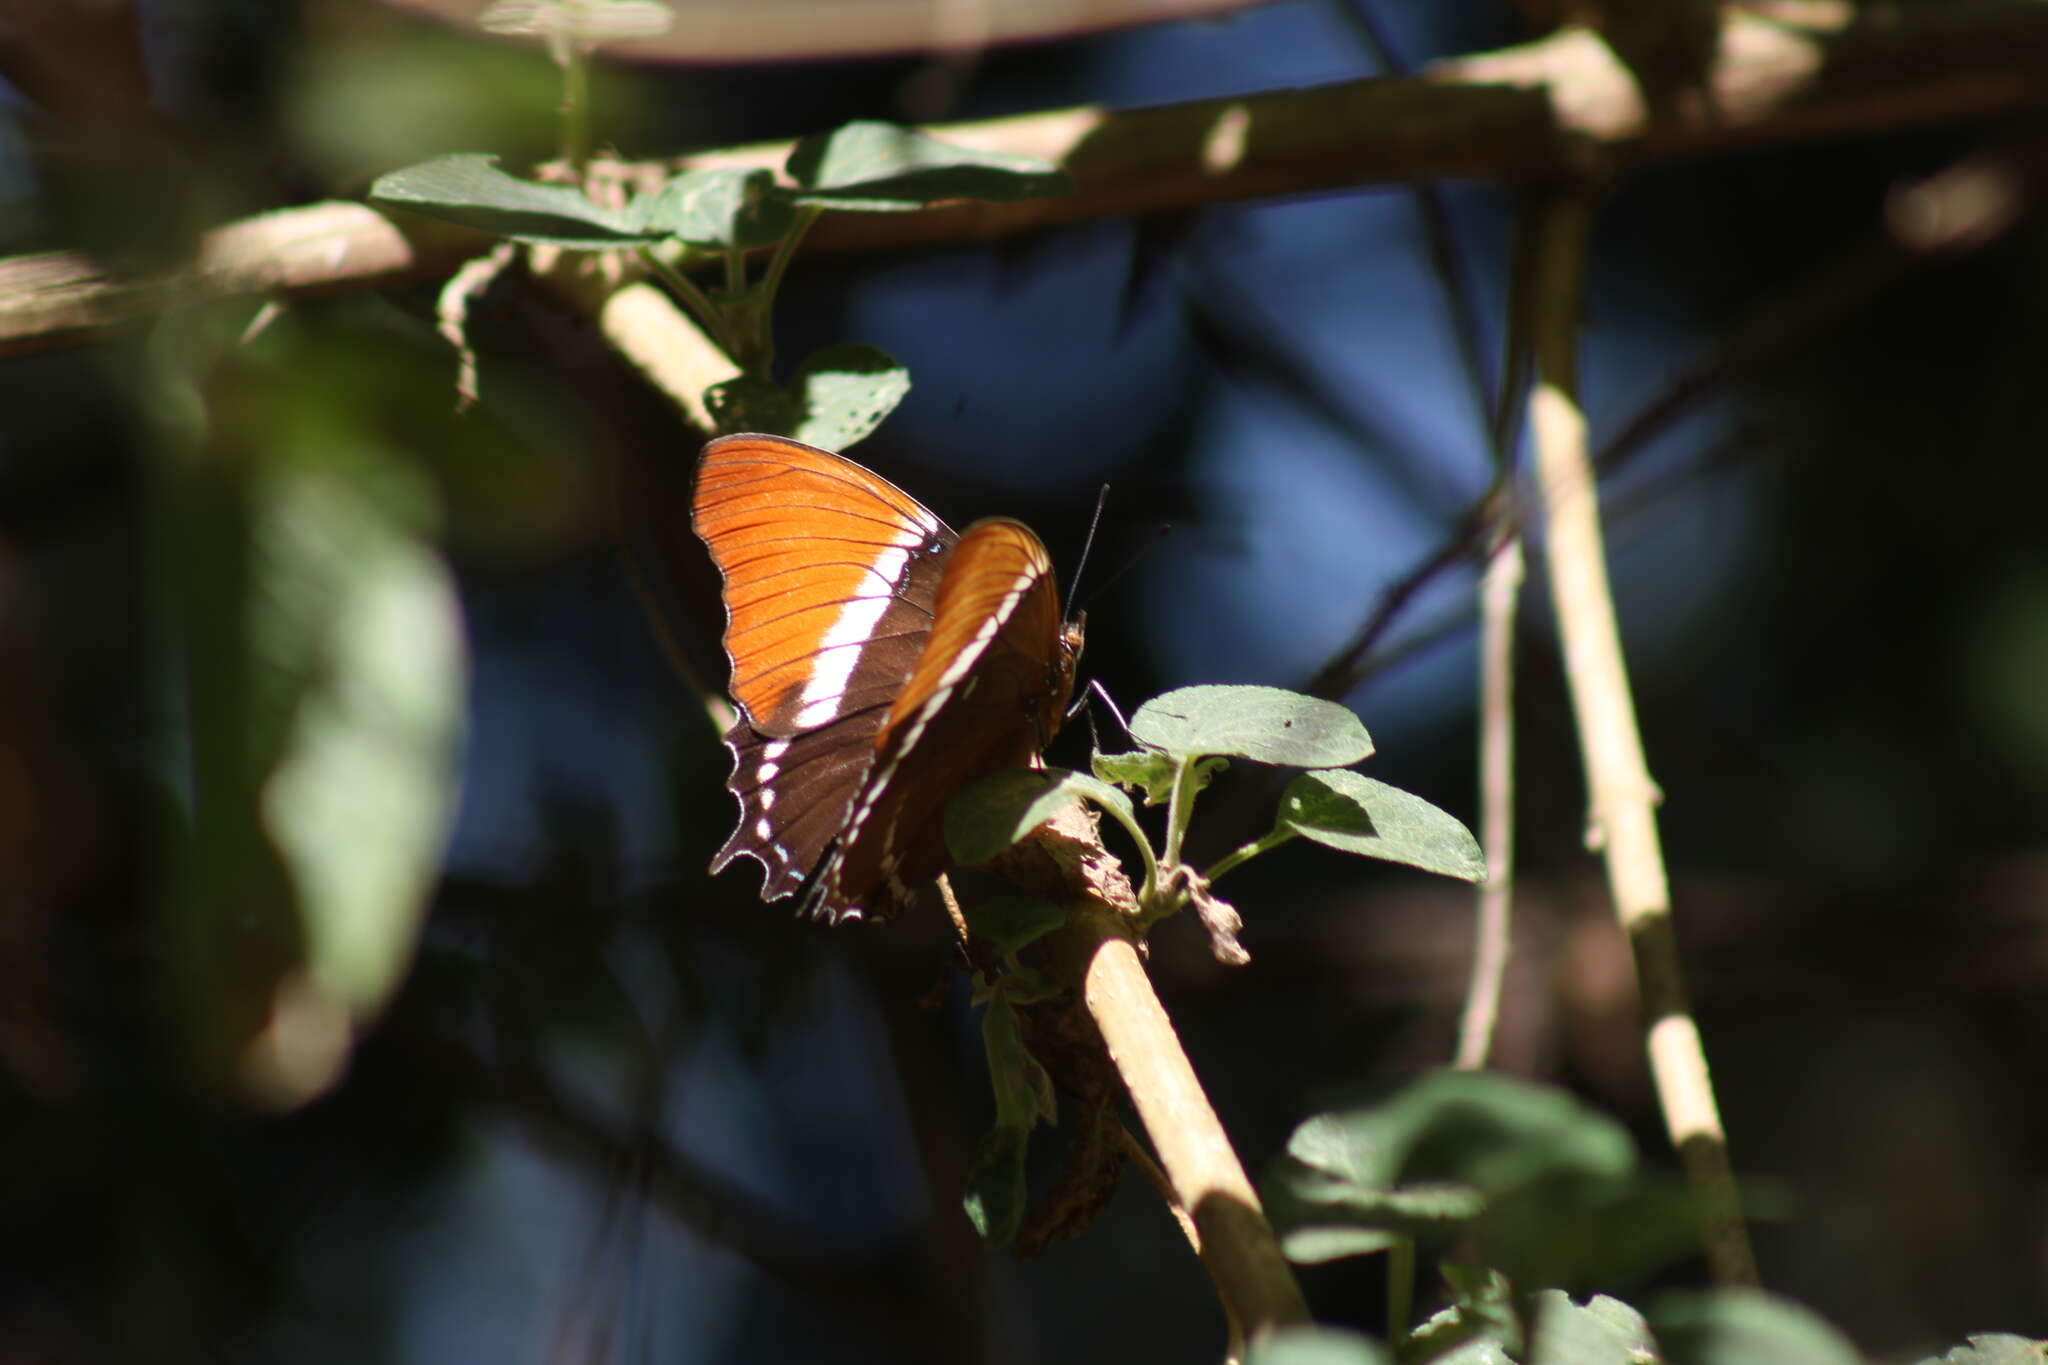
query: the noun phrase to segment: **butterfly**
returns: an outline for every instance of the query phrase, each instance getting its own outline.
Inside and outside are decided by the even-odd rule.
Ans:
[[[710,864],[714,874],[742,855],[763,865],[762,899],[778,901],[804,888],[803,911],[833,923],[894,913],[949,864],[942,819],[950,798],[983,775],[1034,764],[1064,718],[1081,644],[1081,622],[1063,622],[1050,557],[1035,532],[1012,518],[982,519],[957,535],[917,500],[851,459],[783,437],[738,433],[713,439],[702,451],[693,496],[693,524],[722,573],[732,697],[740,714],[725,738],[735,763],[728,785],[741,804],[739,824]]]

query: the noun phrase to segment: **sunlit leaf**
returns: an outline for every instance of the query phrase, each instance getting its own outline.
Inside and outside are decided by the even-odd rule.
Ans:
[[[941,201],[961,199],[1008,202],[1071,191],[1071,180],[1053,165],[1031,158],[952,145],[899,125],[875,121],[859,121],[799,141],[786,162],[787,172],[799,187],[797,202],[845,210],[907,212]]]
[[[1248,1354],[1249,1365],[1390,1365],[1392,1357],[1379,1341],[1347,1329],[1311,1325],[1284,1327],[1263,1337]]]
[[[1284,766],[1330,769],[1356,763],[1373,753],[1371,740],[1353,712],[1337,704],[1271,687],[1211,685],[1183,688],[1146,701],[1131,718],[1131,732],[1137,739],[1175,756],[1224,755]]]
[[[1469,881],[1482,880],[1486,873],[1485,859],[1475,838],[1460,821],[1418,797],[1344,768],[1308,772],[1296,777],[1283,795],[1275,825],[1327,846]]]
[[[1536,1295],[1535,1321],[1531,1334],[1530,1365],[1636,1365],[1654,1358],[1655,1343],[1641,1314],[1619,1300],[1599,1295],[1584,1306],[1573,1302],[1570,1296],[1559,1290],[1543,1290]]]
[[[1967,1345],[1955,1347],[1940,1357],[1929,1357],[1918,1365],[2044,1365],[2048,1360],[2048,1344],[2009,1334],[1970,1335]]]
[[[879,348],[859,343],[842,343],[814,351],[805,361],[793,385],[802,415],[793,434],[798,440],[827,449],[842,451],[868,436],[900,403],[912,386],[907,368]]]
[[[771,245],[793,228],[797,210],[786,189],[776,185],[772,172],[762,168],[718,167],[695,170],[673,178],[657,192],[633,201],[627,218],[637,228],[670,235],[700,247],[746,249]]]

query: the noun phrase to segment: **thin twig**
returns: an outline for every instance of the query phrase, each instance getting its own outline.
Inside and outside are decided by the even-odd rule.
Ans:
[[[1513,692],[1514,644],[1519,596],[1524,577],[1523,549],[1519,533],[1502,534],[1481,582],[1480,769],[1481,807],[1480,836],[1489,875],[1478,889],[1475,941],[1470,983],[1460,1025],[1455,1064],[1466,1069],[1484,1067],[1490,1053],[1511,952],[1511,919],[1514,872],[1514,739]]]
[[[1528,415],[1546,524],[1546,560],[1590,797],[1588,842],[1604,854],[1615,910],[1635,956],[1651,1065],[1668,1129],[1701,1206],[1707,1260],[1717,1283],[1754,1285],[1757,1275],[1698,1029],[1689,1010],[1671,922],[1669,893],[1654,811],[1660,796],[1647,770],[1619,637],[1605,561],[1595,478],[1577,395],[1576,363],[1587,239],[1596,201],[1592,191],[1576,186],[1553,190],[1537,208],[1539,233],[1532,321],[1538,377]]]

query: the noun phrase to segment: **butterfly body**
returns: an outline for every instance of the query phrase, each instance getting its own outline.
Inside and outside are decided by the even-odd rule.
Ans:
[[[1079,627],[1063,626],[1049,555],[1030,528],[1002,517],[975,523],[958,536],[916,500],[851,460],[783,438],[735,434],[708,443],[699,467],[692,518],[722,574],[736,721],[726,738],[735,760],[729,786],[742,806],[739,826],[711,863],[714,873],[741,855],[763,863],[763,899],[784,899],[809,883],[804,909],[830,921],[890,914],[947,865],[941,818],[951,796],[980,776],[1032,763],[1060,724],[1072,686]]]

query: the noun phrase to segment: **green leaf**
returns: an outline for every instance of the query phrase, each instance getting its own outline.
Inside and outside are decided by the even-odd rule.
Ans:
[[[1253,686],[1196,686],[1173,691],[1144,703],[1131,719],[1131,732],[1136,739],[1175,756],[1228,755],[1280,766],[1333,769],[1357,762],[1373,753],[1371,740],[1355,715],[1344,706],[1276,688]]]
[[[1027,1063],[1034,1063],[1023,1043],[1013,1006],[1007,998],[997,994],[988,1004],[983,1013],[982,1033],[996,1106],[998,1124],[1015,1124],[1028,1129],[1042,1111],[1039,1094]]]
[[[376,203],[406,209],[513,240],[587,250],[627,248],[659,237],[641,228],[629,215],[594,203],[575,188],[520,179],[497,169],[494,155],[467,154],[444,157],[385,174],[372,184],[369,197]]]
[[[1757,1290],[1727,1289],[1700,1293],[1681,1293],[1662,1296],[1647,1315],[1669,1365],[1862,1365],[1862,1357],[1846,1337],[1807,1308]]]
[[[1629,1254],[1662,1254],[1672,1219],[1637,1198],[1634,1145],[1622,1127],[1564,1093],[1489,1073],[1446,1071],[1431,1074],[1371,1103],[1316,1116],[1298,1127],[1266,1184],[1269,1208],[1291,1254],[1355,1254],[1385,1245],[1385,1238],[1361,1233],[1446,1237],[1461,1227],[1476,1256],[1526,1283],[1560,1283]],[[1647,1245],[1632,1239],[1654,1232],[1661,1240]]]
[[[1452,1303],[1455,1320],[1472,1339],[1462,1353],[1476,1362],[1491,1362],[1494,1349],[1511,1358],[1521,1356],[1525,1333],[1511,1279],[1492,1266],[1447,1259],[1438,1266]],[[1454,1352],[1453,1359],[1463,1358]]]
[[[896,124],[863,120],[799,141],[786,162],[787,173],[801,187],[795,196],[797,203],[855,211],[910,211],[941,201],[961,199],[1008,202],[1072,191],[1072,181],[1051,164],[1031,158],[952,145]]]
[[[312,974],[359,1018],[379,1010],[408,965],[451,819],[465,682],[460,609],[449,577],[438,557],[392,525],[375,506],[331,476],[300,473],[282,480],[266,506],[262,532],[274,570],[264,607],[256,619],[258,649],[266,647],[264,614],[327,598],[308,681],[295,706],[282,756],[262,790],[263,820],[298,888]],[[303,621],[277,623],[296,636]]]
[[[1043,899],[1020,896],[1005,896],[962,907],[973,937],[987,942],[1001,954],[1013,954],[1065,923],[1065,912],[1058,906]]]
[[[955,862],[971,867],[988,861],[1025,837],[1076,799],[1084,798],[1131,813],[1130,801],[1120,792],[1095,778],[1066,769],[1018,770],[996,774],[970,785],[949,803],[945,817],[945,835]]]
[[[842,451],[868,436],[900,403],[912,386],[907,368],[879,348],[859,343],[843,343],[819,349],[806,359],[794,385],[802,416],[793,434],[796,439],[830,450]]]
[[[1254,1345],[1248,1355],[1248,1365],[1391,1365],[1391,1357],[1383,1345],[1370,1337],[1346,1329],[1311,1325],[1284,1327],[1265,1336]]]
[[[1427,1361],[1431,1365],[1516,1365],[1491,1313],[1477,1313],[1468,1305],[1454,1304],[1434,1314],[1410,1334],[1408,1349],[1402,1354],[1409,1360]]]
[[[1537,1293],[1530,1365],[1636,1365],[1656,1358],[1656,1344],[1642,1316],[1621,1301],[1601,1295],[1582,1307],[1561,1290],[1544,1290]]]
[[[718,167],[692,171],[673,178],[658,191],[635,200],[626,216],[633,226],[648,233],[670,235],[692,245],[712,249],[747,249],[772,245],[792,229],[798,211],[787,189],[776,184],[774,174],[765,168]]]
[[[1029,1138],[1027,1127],[999,1123],[982,1137],[967,1179],[962,1206],[982,1239],[994,1245],[1008,1245],[1014,1238],[1026,1207],[1025,1159]]]
[[[1347,769],[1308,772],[1294,779],[1283,796],[1275,826],[1330,847],[1475,882],[1486,876],[1485,859],[1474,836],[1455,818],[1418,797]]]
[[[801,407],[798,401],[770,380],[750,375],[741,375],[706,388],[704,395],[707,410],[721,434],[740,432],[762,432],[779,435],[791,435],[801,424]]]
[[[1157,806],[1169,802],[1178,763],[1169,755],[1147,750],[1092,756],[1091,765],[1096,776],[1121,787],[1144,790],[1144,805]],[[1228,760],[1220,757],[1207,757],[1196,761],[1191,787],[1191,795],[1204,790],[1217,774],[1228,768]]]
[[[1953,1348],[1941,1357],[1924,1359],[1919,1365],[2044,1365],[2048,1360],[2048,1351],[2041,1342],[2010,1334],[1986,1334],[1969,1336],[1967,1345]]]

